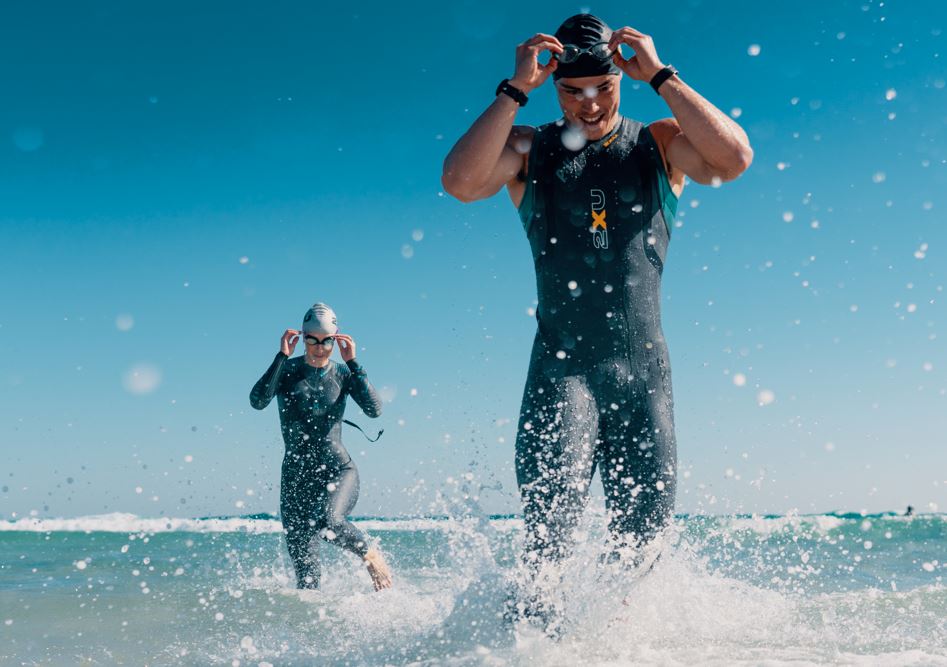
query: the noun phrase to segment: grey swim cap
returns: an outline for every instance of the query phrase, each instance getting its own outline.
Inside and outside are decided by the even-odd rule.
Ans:
[[[325,335],[335,335],[338,331],[337,320],[336,315],[332,309],[325,304],[320,302],[313,305],[305,314],[302,329],[304,333],[313,333]]]

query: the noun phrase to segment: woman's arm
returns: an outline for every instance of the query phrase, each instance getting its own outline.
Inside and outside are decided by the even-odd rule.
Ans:
[[[282,351],[279,351],[268,369],[252,388],[250,395],[250,403],[253,408],[259,410],[263,410],[274,398],[278,391],[280,377],[283,366],[288,358]]]
[[[337,333],[334,337],[339,345],[339,352],[351,372],[347,384],[347,391],[367,416],[374,418],[380,416],[382,409],[382,402],[377,392],[368,380],[367,375],[355,358],[356,352],[356,347],[354,339],[346,334]]]
[[[250,402],[253,409],[262,410],[267,406],[278,392],[281,372],[284,364],[292,354],[299,339],[300,331],[287,329],[281,339],[280,350],[271,365],[254,386],[250,394]]]
[[[351,372],[349,383],[349,393],[367,416],[371,418],[378,418],[382,412],[382,400],[375,389],[368,379],[365,371],[356,360],[352,359],[346,362]]]

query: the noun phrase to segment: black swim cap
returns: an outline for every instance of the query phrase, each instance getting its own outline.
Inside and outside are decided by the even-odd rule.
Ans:
[[[590,14],[578,14],[565,20],[555,33],[555,37],[564,45],[573,45],[585,50],[598,43],[608,42],[612,34],[612,30],[599,18]],[[583,53],[578,59],[570,63],[559,63],[553,74],[554,80],[565,78],[595,76],[607,74],[619,74],[620,70],[614,63],[611,58],[604,60],[597,58],[588,53]]]

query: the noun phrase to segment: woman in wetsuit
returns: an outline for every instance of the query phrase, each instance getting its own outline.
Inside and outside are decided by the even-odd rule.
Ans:
[[[325,304],[317,303],[306,313],[302,331],[287,329],[281,339],[281,348],[273,362],[251,391],[250,402],[253,408],[262,410],[276,397],[278,402],[283,439],[286,447],[282,465],[280,509],[288,550],[293,562],[299,588],[318,588],[320,579],[319,540],[324,540],[348,550],[364,560],[377,591],[391,586],[390,572],[379,550],[369,545],[367,536],[346,519],[357,502],[359,487],[358,470],[341,441],[341,429],[347,396],[351,395],[368,417],[379,417],[382,402],[355,357],[357,349],[351,336],[339,333],[335,313]],[[306,356],[290,359],[300,336],[305,341]],[[330,360],[334,341],[338,341],[343,364]]]

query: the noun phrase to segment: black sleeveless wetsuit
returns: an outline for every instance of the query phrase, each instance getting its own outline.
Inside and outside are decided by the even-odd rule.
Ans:
[[[253,408],[262,410],[277,396],[283,439],[286,447],[282,465],[280,507],[287,544],[300,588],[318,588],[320,573],[318,536],[364,558],[369,546],[365,535],[346,519],[358,499],[359,479],[356,467],[341,441],[341,428],[346,399],[349,394],[369,417],[379,417],[382,408],[380,399],[358,363],[352,360],[345,365],[332,361],[323,369],[313,368],[301,357],[290,359],[280,351],[269,368],[252,389],[249,399]]]
[[[640,545],[654,536],[671,518],[675,499],[676,453],[669,358],[660,322],[661,276],[677,203],[651,132],[637,121],[622,118],[613,132],[575,152],[562,145],[562,124],[554,123],[537,128],[530,151],[524,197],[519,210],[534,258],[538,294],[537,329],[523,398],[516,445],[516,468],[526,527],[526,562],[535,565],[564,557],[572,550],[574,530],[587,502],[592,475],[598,466],[605,493],[611,536],[623,545]]]

